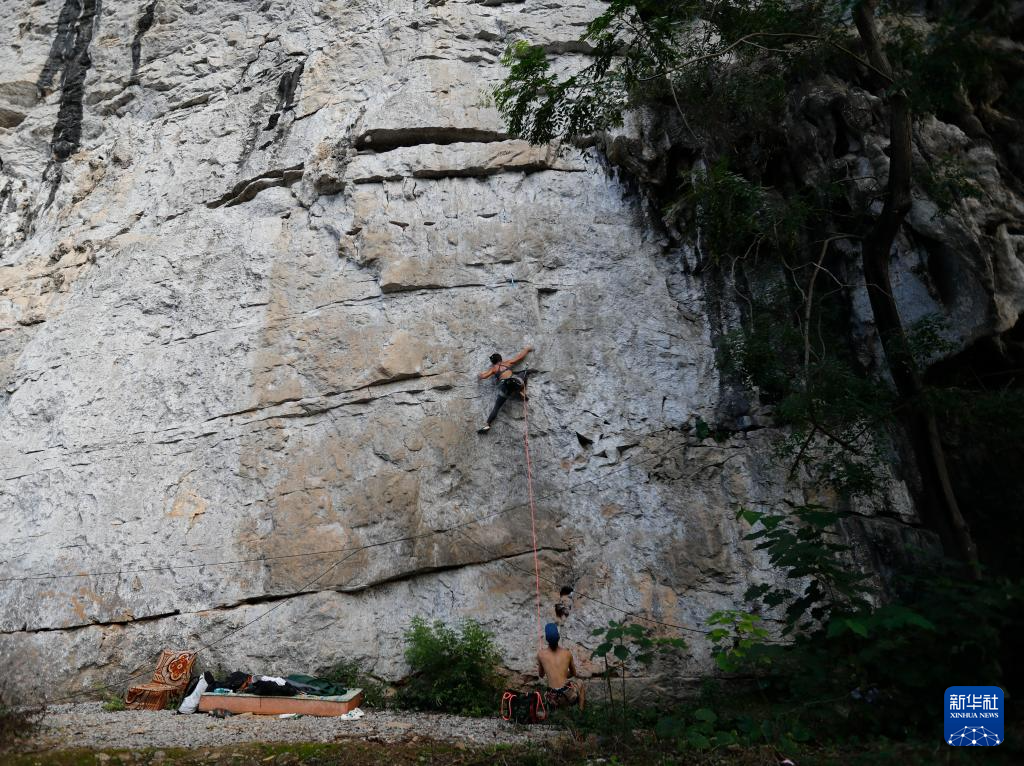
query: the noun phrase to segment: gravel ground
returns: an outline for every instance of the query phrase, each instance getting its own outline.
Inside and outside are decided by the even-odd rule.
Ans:
[[[205,748],[252,742],[334,742],[348,737],[388,743],[407,741],[419,737],[476,746],[550,742],[561,734],[561,730],[548,726],[518,727],[496,718],[466,718],[450,715],[366,710],[362,719],[347,721],[332,717],[307,717],[288,719],[247,714],[218,719],[205,714],[177,715],[172,711],[129,711],[107,712],[99,702],[57,705],[49,709],[27,750],[42,750],[76,748],[101,749],[177,748]]]

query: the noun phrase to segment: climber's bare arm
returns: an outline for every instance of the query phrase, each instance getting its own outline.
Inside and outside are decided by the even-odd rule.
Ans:
[[[533,346],[526,346],[521,352],[511,359],[506,363],[509,366],[513,366],[523,361],[529,352],[533,350]]]
[[[493,365],[487,370],[479,374],[479,379],[486,379],[497,373],[502,369],[508,370],[511,367],[523,361],[529,352],[533,350],[533,346],[526,346],[522,351],[511,359],[502,361],[500,365],[498,364]]]

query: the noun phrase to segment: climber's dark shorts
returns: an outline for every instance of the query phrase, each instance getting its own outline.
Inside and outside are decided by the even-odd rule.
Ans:
[[[510,377],[499,381],[497,398],[490,414],[487,420],[487,424],[492,423],[495,418],[507,399],[520,394],[526,383],[531,370],[525,370],[520,372],[516,372]]]

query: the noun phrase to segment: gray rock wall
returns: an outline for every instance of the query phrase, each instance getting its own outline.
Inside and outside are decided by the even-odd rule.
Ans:
[[[345,656],[385,679],[403,675],[401,634],[414,614],[451,620],[470,615],[494,631],[512,669],[529,669],[536,620],[523,436],[526,411],[511,401],[488,437],[474,434],[493,401],[493,386],[475,379],[490,353],[535,345],[529,416],[546,616],[563,581],[601,601],[581,600],[565,628],[572,645],[586,646],[590,629],[628,613],[697,629],[712,610],[737,607],[748,584],[773,578],[733,518],[738,507],[802,499],[770,466],[770,428],[702,442],[679,428],[697,415],[712,422],[721,394],[701,284],[652,232],[637,201],[594,151],[561,154],[510,140],[482,96],[503,73],[497,59],[507,41],[526,35],[571,59],[586,54],[576,40],[600,2],[381,0],[153,1],[47,0],[8,7],[0,31],[0,520],[0,650],[20,692],[58,694],[120,679],[167,647],[200,647],[205,666],[281,672],[317,669]],[[708,670],[707,645],[689,632],[692,650],[686,673]],[[37,580],[17,578],[123,570],[122,574]]]

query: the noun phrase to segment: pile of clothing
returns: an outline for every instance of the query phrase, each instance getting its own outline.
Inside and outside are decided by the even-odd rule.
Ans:
[[[278,677],[250,674],[239,671],[235,671],[222,680],[217,680],[210,671],[206,671],[192,682],[178,711],[180,713],[192,713],[196,711],[201,697],[204,693],[219,694],[232,694],[236,693],[253,694],[264,696],[295,696],[301,694],[313,696],[340,696],[346,694],[347,689],[327,679],[299,674],[293,674],[286,677]]]

